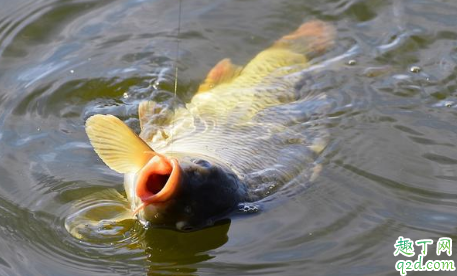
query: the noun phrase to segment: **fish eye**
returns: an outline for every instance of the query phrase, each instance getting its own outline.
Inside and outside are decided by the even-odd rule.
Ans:
[[[194,163],[200,166],[207,168],[211,167],[211,165],[208,161],[201,159],[197,159],[193,160],[193,162]]]

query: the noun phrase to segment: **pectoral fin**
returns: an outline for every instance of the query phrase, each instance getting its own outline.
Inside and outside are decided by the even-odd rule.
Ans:
[[[157,113],[155,112],[154,111],[154,107],[156,106],[156,102],[152,101],[144,101],[140,103],[138,109],[138,115],[140,122],[140,128],[143,129],[153,115]]]
[[[199,86],[198,93],[204,92],[209,90],[220,84],[229,82],[238,76],[239,76],[242,70],[242,67],[237,65],[232,64],[230,60],[226,58],[222,60],[214,66],[208,74],[204,82]]]
[[[102,115],[98,114],[89,118],[86,123],[86,132],[94,149],[101,159],[112,169],[120,173],[130,173],[139,171],[155,154],[153,150],[123,122],[115,116],[109,115]]]

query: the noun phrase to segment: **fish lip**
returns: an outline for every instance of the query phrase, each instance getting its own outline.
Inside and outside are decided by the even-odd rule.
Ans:
[[[138,176],[136,188],[136,195],[141,199],[142,203],[138,209],[141,209],[150,204],[165,202],[171,199],[177,192],[181,177],[181,171],[178,160],[174,158],[170,159],[162,155],[157,154],[138,172]],[[168,175],[168,179],[159,192],[155,193],[150,190],[148,186],[149,177],[154,174],[159,176]]]

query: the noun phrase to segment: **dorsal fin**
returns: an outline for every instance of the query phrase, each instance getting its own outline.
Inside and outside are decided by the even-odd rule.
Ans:
[[[289,34],[284,36],[273,44],[272,48],[285,48],[297,53],[304,54],[308,60],[322,53],[334,43],[335,30],[331,25],[319,20],[313,20],[303,24],[297,29]]]
[[[142,168],[155,154],[153,150],[121,120],[114,116],[97,114],[89,118],[86,122],[86,132],[95,151],[108,167],[120,173],[129,173],[136,172]]]
[[[207,91],[222,83],[227,83],[231,81],[239,75],[242,71],[242,67],[231,63],[230,59],[226,58],[217,63],[210,71],[207,76],[204,82],[200,85],[197,93],[199,93]]]

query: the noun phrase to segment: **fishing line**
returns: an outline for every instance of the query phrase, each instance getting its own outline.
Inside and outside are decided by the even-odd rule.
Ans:
[[[178,65],[179,61],[180,43],[180,38],[181,22],[182,4],[182,0],[179,0],[178,13],[178,26],[177,33],[176,50],[176,54],[174,68],[175,66],[174,85],[174,100],[176,101],[177,97],[178,79]],[[175,122],[174,118],[175,112],[175,106],[173,109],[172,129],[170,132],[170,138],[171,142],[170,147],[170,151],[173,144],[173,134]]]

